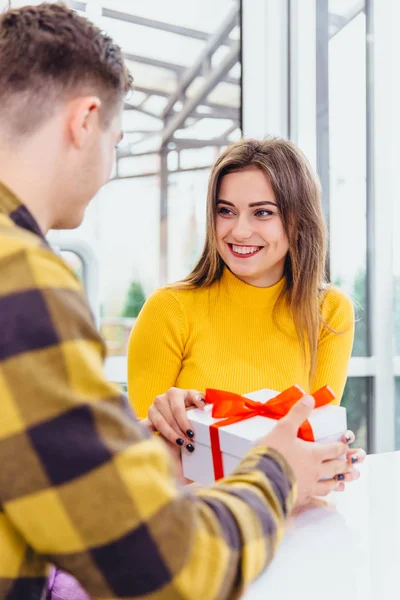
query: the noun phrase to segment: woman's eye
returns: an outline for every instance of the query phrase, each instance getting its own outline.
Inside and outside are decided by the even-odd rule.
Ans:
[[[265,209],[261,209],[256,212],[255,215],[259,217],[264,217],[274,215],[272,214],[275,214],[270,211]]]
[[[221,215],[231,215],[232,213],[233,212],[229,209],[225,207],[222,207],[218,209],[217,213]]]

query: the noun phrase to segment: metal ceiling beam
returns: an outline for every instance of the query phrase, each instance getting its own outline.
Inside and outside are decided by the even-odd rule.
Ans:
[[[199,110],[194,110],[189,116],[198,119],[206,118],[217,119],[228,119],[237,120],[239,117],[239,112],[240,112],[238,108],[224,106],[222,105],[213,105],[216,107],[218,106],[218,108],[215,108],[209,113],[204,113],[197,111]]]
[[[169,143],[175,144],[175,148],[168,148],[171,150],[175,150],[179,151],[185,149],[199,148],[207,146],[213,146],[218,147],[231,144],[233,142],[227,137],[240,126],[238,121],[236,121],[221,135],[217,137],[208,139],[182,138],[172,138]],[[118,148],[117,155],[117,159],[130,158],[155,154],[159,154],[159,150],[154,150],[137,153],[131,150],[133,146],[141,143],[152,136],[162,134],[162,129],[155,131],[144,131],[142,132],[148,134],[141,139],[131,143],[126,146]],[[138,133],[138,131],[126,131],[125,134],[134,133]]]
[[[200,118],[238,119],[239,109],[234,107],[222,105],[220,104],[207,102],[202,104],[210,109],[211,113],[203,113],[195,109],[189,116],[191,117]],[[159,115],[141,107],[125,103],[124,110],[136,110],[155,118],[162,119],[161,114]],[[145,93],[151,94],[151,90]],[[140,88],[144,90],[148,88]]]
[[[230,130],[228,134],[224,134],[215,138],[207,139],[179,138],[181,139],[174,138],[168,143],[175,144],[175,148],[168,148],[168,150],[174,150],[179,151],[187,149],[191,149],[202,148],[208,146],[218,147],[232,144],[228,137]],[[151,155],[159,155],[159,150],[152,150],[141,152],[135,152],[131,150],[132,146],[140,144],[151,136],[150,136],[129,144],[129,148],[125,147],[119,148],[117,152],[117,159],[133,158]],[[156,135],[162,132],[160,131],[155,132]],[[235,130],[238,126],[238,123],[234,128]]]
[[[145,97],[138,103],[140,104],[134,105],[138,108],[142,107],[145,103],[150,97],[149,95],[144,95]]]
[[[240,85],[241,81],[240,82],[240,78],[235,78],[228,75],[224,77],[222,81],[225,83],[227,83],[233,85]]]
[[[209,76],[204,82],[195,95],[186,101],[181,110],[169,119],[165,127],[163,134],[162,145],[166,144],[171,138],[176,130],[180,128],[191,114],[195,110],[200,103],[201,105],[214,88],[221,80],[233,67],[239,58],[240,47],[240,43],[236,42],[234,46],[230,50],[228,54],[215,70],[211,72]]]
[[[210,37],[208,33],[194,29],[175,25],[146,18],[105,8],[103,8],[102,13],[104,17],[111,18],[144,26],[191,38],[207,41]],[[227,40],[227,44],[231,45],[231,40]]]
[[[137,63],[155,67],[160,68],[174,72],[178,77],[182,75],[187,69],[185,66],[164,61],[157,59],[152,58],[134,54],[126,52],[124,52],[124,58],[127,60],[132,61]],[[224,78],[224,82],[234,85],[240,85],[240,79],[229,76]]]
[[[155,130],[157,131],[148,132],[148,134],[143,136],[142,138],[133,142],[129,143],[129,147],[131,148],[131,153],[134,154],[134,150],[132,153],[132,148],[137,145],[147,141],[150,139],[160,135],[162,132],[162,130]]]
[[[67,0],[67,3],[69,7],[75,10],[80,10],[78,11],[85,12],[86,10],[86,3],[84,2],[72,0]]]
[[[190,28],[179,26],[150,19],[127,13],[117,11],[102,7],[102,17],[110,18],[156,29],[200,40],[206,41],[210,38],[210,34],[205,32]],[[86,3],[81,1],[72,0],[68,0],[69,7],[86,13]],[[225,40],[225,45],[232,45],[232,40],[229,39]]]
[[[169,100],[163,112],[163,118],[167,117],[171,111],[175,103],[183,97],[187,89],[196,78],[201,75],[204,67],[205,61],[210,60],[215,51],[221,46],[223,42],[228,36],[237,23],[239,15],[237,6],[234,6],[224,20],[221,26],[215,34],[213,34],[200,54],[193,65],[186,71],[176,90]],[[237,42],[234,47],[236,48]],[[224,76],[228,74],[226,72]]]
[[[329,25],[339,29],[343,27],[343,23],[345,19],[344,15],[340,15],[335,13],[329,13]]]
[[[120,159],[133,158],[146,156],[153,155],[159,155],[159,150],[152,150],[132,153],[129,153],[125,150],[121,149],[121,150],[117,152],[117,159],[120,160]]]
[[[155,95],[160,96],[165,98],[169,98],[171,94],[164,90],[150,88],[145,86],[137,85],[133,81],[133,92],[134,94],[135,90],[149,95]]]
[[[108,181],[116,181],[120,180],[140,178],[149,177],[159,177],[161,171],[157,170],[158,171],[151,171],[143,173],[131,175],[123,176],[115,176]],[[180,168],[173,170],[169,170],[168,174],[172,175],[178,173],[192,172],[197,171],[210,170],[212,167],[211,163],[210,165],[198,166],[196,167]]]
[[[331,39],[341,31],[345,27],[355,18],[362,12],[364,12],[365,8],[365,4],[364,0],[362,0],[359,2],[343,16],[335,14],[329,13],[329,23],[335,27],[334,31],[329,35],[329,39]]]
[[[173,138],[170,140],[169,144],[173,143],[177,146],[174,148],[169,148],[169,150],[174,150],[178,151],[187,149],[191,149],[202,148],[208,146],[218,147],[231,144],[232,142],[227,139],[225,135],[220,137],[208,139],[187,139],[179,138],[181,139]]]
[[[238,119],[239,109],[234,107],[230,107],[222,105],[213,104],[211,111],[212,112],[204,113],[195,109],[189,116],[198,119],[208,118],[211,119]],[[161,120],[161,116],[146,109],[139,105],[135,106],[129,104],[125,104],[124,109],[129,111],[133,110],[137,110],[137,111],[147,115]]]
[[[135,110],[140,113],[155,119],[160,120],[161,120],[161,117],[155,113],[138,106],[133,106],[125,103],[124,108],[124,110],[131,111],[131,110]]]
[[[126,60],[134,61],[138,63],[165,69],[174,72],[179,75],[186,70],[185,66],[176,64],[152,58],[134,54],[126,52],[124,52],[124,56]]]
[[[222,137],[226,138],[237,129],[240,127],[239,119],[238,117],[237,122],[234,122],[224,133]]]
[[[161,133],[162,131],[162,129],[155,130],[143,129],[136,129],[134,130],[124,130],[124,138],[126,135],[137,134],[143,134],[145,135],[150,134]]]

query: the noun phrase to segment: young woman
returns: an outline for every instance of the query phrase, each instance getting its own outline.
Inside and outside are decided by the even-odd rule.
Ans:
[[[293,143],[279,138],[260,140],[242,140],[225,150],[214,165],[209,182],[207,205],[207,229],[204,250],[192,272],[184,281],[157,291],[147,301],[138,318],[129,341],[128,364],[128,391],[130,399],[139,417],[146,418],[155,397],[171,387],[204,391],[207,387],[222,389],[241,394],[264,388],[283,390],[296,383],[310,393],[327,384],[333,389],[339,403],[343,392],[354,335],[354,316],[352,303],[344,293],[325,282],[326,242],[319,183],[306,158]],[[178,426],[170,408],[161,409],[156,403],[150,416],[153,426],[162,430],[166,422],[171,426],[169,438],[193,448],[191,437]]]

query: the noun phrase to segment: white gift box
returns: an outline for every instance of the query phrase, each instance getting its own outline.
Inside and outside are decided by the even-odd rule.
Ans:
[[[210,438],[210,425],[224,419],[213,418],[211,414],[213,406],[208,404],[202,409],[190,409],[187,414],[195,434],[194,442],[196,450],[192,453],[182,450],[183,473],[185,477],[201,484],[207,485],[215,481]],[[275,427],[277,420],[261,416],[255,416],[233,424],[218,428],[224,475],[229,475],[247,452],[261,438],[267,434]],[[312,428],[315,441],[325,443],[340,440],[347,427],[346,408],[330,404],[313,410],[309,422]],[[244,396],[258,402],[265,402],[277,396],[280,392],[265,389],[250,393]]]

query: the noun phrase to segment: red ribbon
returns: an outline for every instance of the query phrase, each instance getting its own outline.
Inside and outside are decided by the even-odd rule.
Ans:
[[[272,399],[265,403],[260,403],[234,393],[211,389],[206,389],[205,402],[213,405],[212,418],[221,418],[224,419],[210,426],[210,438],[215,480],[224,477],[223,463],[218,429],[255,416],[262,416],[273,419],[279,420],[287,414],[294,404],[298,402],[306,393],[299,386],[295,385],[279,394]],[[325,386],[313,394],[315,401],[315,408],[321,407],[334,401],[335,395],[329,386]],[[311,425],[308,420],[303,423],[298,432],[298,437],[307,441],[315,441]]]

